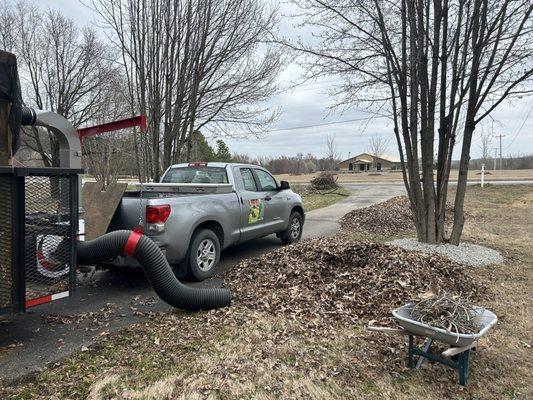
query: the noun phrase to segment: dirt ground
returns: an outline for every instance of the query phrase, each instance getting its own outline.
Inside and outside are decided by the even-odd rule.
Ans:
[[[337,173],[338,183],[373,182],[402,182],[402,175],[400,171],[385,171],[380,174],[366,173]],[[485,178],[487,182],[499,180],[533,180],[533,169],[526,169],[522,170],[513,170],[487,171]],[[287,174],[275,175],[278,180],[285,180],[291,183],[307,183],[319,173],[292,175]],[[479,171],[469,171],[469,179],[476,180],[480,179]],[[452,170],[450,177],[452,181],[457,180],[458,170]]]
[[[443,366],[426,362],[420,370],[413,371],[405,368],[406,338],[381,335],[363,330],[366,321],[334,325],[313,325],[285,315],[260,312],[236,303],[229,309],[196,314],[177,312],[154,315],[148,322],[131,327],[117,334],[103,335],[98,345],[83,349],[76,354],[58,363],[48,366],[43,372],[19,382],[4,383],[0,389],[0,399],[76,399],[80,398],[97,399],[326,399],[528,399],[533,398],[533,247],[530,242],[533,235],[533,186],[516,186],[470,187],[467,196],[467,210],[471,216],[465,227],[464,239],[499,249],[506,257],[506,264],[469,271],[487,285],[488,294],[483,304],[499,316],[499,323],[487,336],[472,357],[468,388],[457,385],[456,372]]]

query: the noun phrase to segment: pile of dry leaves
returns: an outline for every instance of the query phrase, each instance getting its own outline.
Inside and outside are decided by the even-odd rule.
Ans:
[[[483,287],[472,279],[461,265],[441,256],[409,252],[393,246],[367,242],[355,242],[340,237],[312,239],[283,248],[266,255],[244,261],[227,273],[225,280],[232,290],[233,304],[276,314],[282,313],[289,317],[302,320],[311,324],[332,323],[336,321],[343,323],[361,320],[365,323],[372,320],[382,323],[392,323],[391,310],[431,290],[458,293],[476,300],[483,291]]]
[[[410,207],[410,203],[407,196],[396,196],[384,202],[375,204],[368,207],[354,210],[344,215],[340,221],[343,230],[360,234],[374,234],[386,236],[395,235],[411,231],[415,228]],[[452,216],[445,221],[451,224],[453,215],[453,205],[449,203],[446,206],[446,215]],[[464,212],[466,217],[471,218],[472,216],[468,212]]]
[[[398,196],[381,203],[376,204],[368,207],[354,210],[343,216],[340,221],[342,229],[356,233],[363,233],[385,235],[393,235],[410,231],[414,229],[409,200],[406,196]]]

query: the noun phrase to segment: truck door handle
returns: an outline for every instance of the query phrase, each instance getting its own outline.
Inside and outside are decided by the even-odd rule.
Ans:
[[[270,201],[272,198],[268,195],[266,196],[265,197],[264,199],[267,201]]]

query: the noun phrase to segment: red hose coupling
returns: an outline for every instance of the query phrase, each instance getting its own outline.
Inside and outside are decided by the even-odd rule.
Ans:
[[[132,230],[124,247],[124,254],[127,256],[134,256],[135,251],[138,243],[143,234],[133,231]]]

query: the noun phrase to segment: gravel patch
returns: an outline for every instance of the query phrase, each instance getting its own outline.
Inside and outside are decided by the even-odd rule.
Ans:
[[[450,244],[441,244],[437,245],[418,242],[415,238],[404,238],[390,241],[386,244],[394,245],[407,250],[418,251],[429,254],[438,254],[446,257],[456,262],[473,267],[481,267],[496,264],[500,264],[504,262],[504,257],[496,250],[482,246],[469,243],[462,243],[458,246]]]

